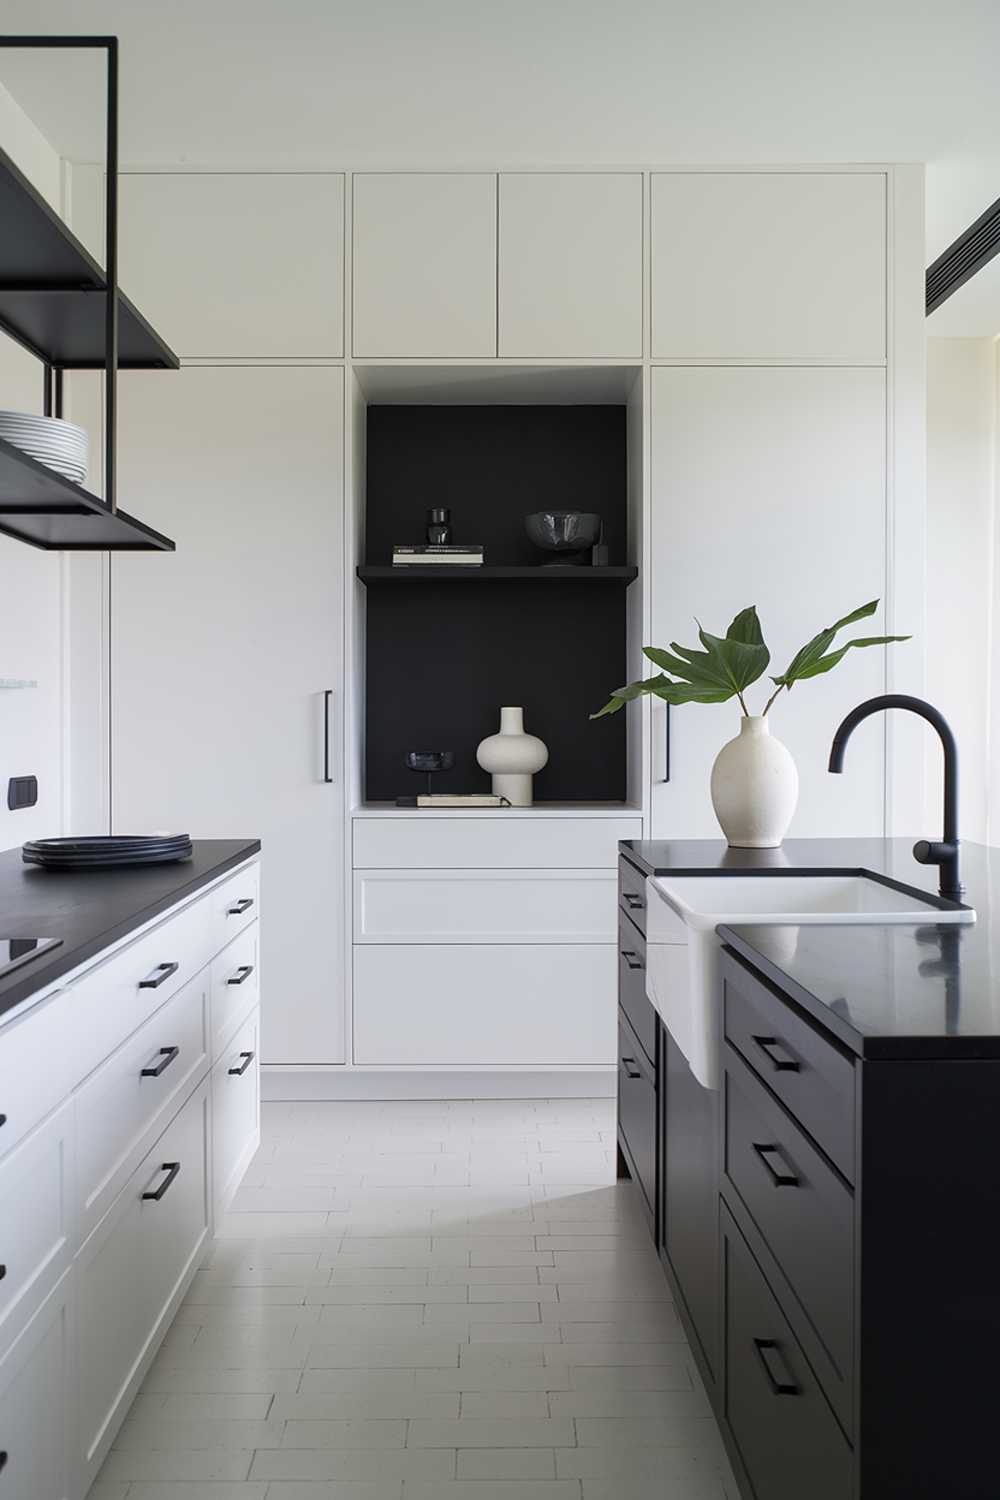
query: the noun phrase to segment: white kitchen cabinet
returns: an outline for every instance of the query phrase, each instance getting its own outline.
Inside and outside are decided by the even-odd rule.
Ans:
[[[652,643],[697,645],[695,620],[720,635],[740,609],[756,603],[772,657],[769,672],[779,673],[808,638],[855,607],[886,594],[885,375],[877,368],[656,368],[652,380]],[[791,836],[882,834],[884,792],[884,725],[875,722],[855,737],[844,776],[830,776],[826,770],[830,741],[843,715],[858,702],[884,690],[885,650],[874,648],[852,652],[834,671],[781,694],[769,716],[772,732],[785,743],[797,762],[801,791]],[[670,781],[663,781],[663,705],[653,699],[652,835],[657,838],[719,837],[709,795],[709,776],[715,754],[740,729],[737,703],[671,708]],[[767,678],[748,689],[751,710],[760,713],[771,684]],[[887,633],[882,611],[853,630],[857,636]]]
[[[878,362],[886,356],[886,175],[874,171],[663,172],[651,178],[651,293],[653,358],[847,362]]]
[[[77,1259],[79,1322],[80,1462],[85,1487],[92,1481],[139,1383],[147,1354],[156,1347],[173,1312],[176,1296],[196,1263],[209,1230],[208,1107],[209,1085],[207,1079],[195,1092],[145,1158]]]
[[[212,1074],[213,1147],[213,1197],[216,1222],[228,1207],[259,1143],[260,1135],[259,1084],[259,1012],[255,1007],[228,1046],[222,1049]]]
[[[540,808],[526,816],[509,815],[503,811],[480,818],[468,812],[449,817],[391,815],[384,817],[359,817],[354,820],[353,851],[355,868],[419,869],[424,868],[467,869],[529,868],[616,869],[618,840],[642,837],[642,821],[639,815],[615,817],[547,817]]]
[[[267,922],[262,931],[261,969],[281,977],[262,1022],[265,1062],[326,1064],[344,1062],[342,786],[338,749],[342,686],[342,474],[343,372],[335,368],[190,368],[170,376],[133,374],[121,382],[120,484],[136,513],[177,540],[176,554],[112,559],[113,802],[115,830],[174,827],[202,837],[237,837],[252,828],[267,847]],[[255,898],[255,889],[239,887],[221,908]],[[329,714],[329,766],[324,763],[324,714]],[[242,919],[221,916],[223,928]]]
[[[336,357],[343,354],[344,227],[344,177],[337,173],[129,173],[120,178],[120,281],[134,301],[181,358],[291,358]]]
[[[18,1338],[0,1357],[0,1490],[5,1500],[79,1500],[73,1449],[76,1372],[73,1357],[73,1305],[71,1293],[72,1275],[67,1271]]]
[[[607,1065],[614,1059],[617,949],[614,944],[523,944],[357,945],[354,950],[355,1014],[355,1063],[366,1065],[522,1067],[571,1065],[587,1067]]]
[[[354,897],[355,940],[359,942],[460,943],[518,942],[583,943],[614,942],[617,929],[616,877],[614,871],[594,870],[451,870],[392,871],[376,870],[356,873]]]
[[[355,357],[492,357],[496,355],[496,286],[497,180],[494,173],[417,173],[359,173],[353,179],[353,352]]]
[[[643,188],[642,173],[588,173],[501,173],[499,181],[499,236],[498,283],[499,355],[510,357],[642,358]]]
[[[0,1166],[0,1238],[3,1272],[0,1282],[0,1353],[14,1341],[70,1266],[75,1232],[73,1104],[66,1102],[4,1158]],[[5,1445],[0,1432],[0,1449]]]

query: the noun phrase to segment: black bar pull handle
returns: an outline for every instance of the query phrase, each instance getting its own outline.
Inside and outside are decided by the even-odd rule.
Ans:
[[[641,1071],[636,1064],[635,1059],[628,1057],[622,1057],[622,1064],[629,1079],[636,1080],[642,1077]]]
[[[7,1272],[7,1268],[6,1264],[0,1264],[0,1280],[5,1279]]]
[[[635,970],[643,968],[643,963],[636,952],[629,950],[621,950],[621,956],[625,961],[629,969]]]
[[[671,736],[670,703],[664,703],[665,713],[664,748],[665,759],[663,781],[669,783],[671,779]]]
[[[9,1456],[7,1450],[0,1450],[0,1472],[2,1472],[7,1466]]]
[[[179,1056],[180,1049],[177,1045],[160,1048],[160,1060],[156,1065],[141,1068],[140,1077],[151,1077],[155,1078],[161,1076],[174,1060]]]
[[[327,689],[323,693],[324,703],[324,769],[323,780],[325,784],[332,784],[334,779],[331,770],[331,749],[330,712],[333,690]]]
[[[231,977],[227,981],[227,985],[241,985],[254,973],[254,965],[241,965]]]
[[[752,1040],[768,1060],[775,1071],[799,1071],[799,1063],[788,1051],[779,1040],[773,1037],[761,1036],[753,1036]]]
[[[0,1128],[6,1123],[7,1119],[7,1115],[3,1113],[0,1113]]]
[[[179,964],[175,962],[158,964],[152,974],[139,982],[138,989],[157,989],[179,969]]]
[[[246,1072],[253,1060],[255,1055],[254,1051],[243,1051],[239,1055],[243,1060],[242,1064],[236,1067],[232,1067],[228,1070],[229,1076],[242,1076]]]
[[[779,1345],[775,1340],[753,1339],[753,1345],[773,1394],[781,1396],[795,1396],[800,1394],[800,1388],[788,1368]]]
[[[143,1200],[154,1201],[158,1202],[163,1198],[169,1188],[180,1172],[181,1166],[180,1162],[163,1162],[161,1169],[167,1174],[157,1190],[151,1191],[144,1191],[141,1196]]]
[[[231,906],[227,908],[226,915],[241,915],[251,908],[254,904],[254,899],[247,897],[239,900]]]
[[[625,892],[624,899],[630,910],[637,910],[642,909],[645,905],[643,898],[635,893]]]
[[[753,1143],[753,1149],[760,1159],[776,1187],[799,1187],[799,1178],[787,1169],[783,1170],[773,1164],[772,1157],[779,1163],[783,1163],[780,1149],[775,1145]]]

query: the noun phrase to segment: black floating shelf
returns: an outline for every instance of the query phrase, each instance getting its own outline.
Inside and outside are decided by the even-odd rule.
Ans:
[[[46,550],[174,551],[174,541],[119,510],[113,511],[97,497],[0,439],[0,533]]]
[[[569,580],[610,583],[626,586],[638,577],[638,569],[633,566],[511,565],[460,567],[452,565],[406,565],[398,568],[388,565],[361,565],[356,569],[358,578],[365,584],[438,581],[522,581],[551,582]]]
[[[69,369],[96,369],[105,367],[105,324],[106,280],[100,266],[5,153],[0,153],[0,327],[47,363]],[[123,293],[119,292],[119,363],[123,369],[178,369],[180,360]]]

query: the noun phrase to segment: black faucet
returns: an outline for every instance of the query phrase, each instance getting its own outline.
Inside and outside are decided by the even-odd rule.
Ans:
[[[874,713],[893,708],[908,710],[923,718],[933,726],[941,740],[944,758],[943,837],[941,841],[920,840],[914,846],[913,855],[920,864],[935,864],[939,866],[939,891],[941,896],[951,900],[959,901],[963,893],[959,872],[958,804],[958,754],[954,735],[941,713],[927,702],[909,695],[888,694],[875,697],[860,704],[845,717],[836,732],[832,743],[828,768],[831,773],[841,773],[847,742],[857,725]]]

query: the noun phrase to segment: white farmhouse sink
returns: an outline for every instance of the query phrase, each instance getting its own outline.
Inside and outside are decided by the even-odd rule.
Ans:
[[[717,1088],[720,1015],[718,988],[720,942],[715,929],[721,925],[761,925],[793,929],[806,925],[888,925],[963,924],[975,921],[975,911],[955,906],[940,908],[932,896],[900,891],[864,875],[738,875],[670,876],[647,878],[647,994],[700,1083],[707,1088]],[[794,956],[797,932],[775,933],[767,948],[777,963]]]

